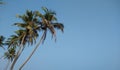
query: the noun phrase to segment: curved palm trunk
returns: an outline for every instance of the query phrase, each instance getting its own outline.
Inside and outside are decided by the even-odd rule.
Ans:
[[[22,65],[20,66],[19,70],[21,70],[24,66],[30,59],[37,49],[44,39],[46,32],[45,30],[40,40],[30,55]]]
[[[13,69],[17,61],[23,50],[24,49],[23,44],[25,36],[25,34],[20,45],[20,47],[17,53],[17,54],[14,59],[11,65],[10,70],[14,70]]]

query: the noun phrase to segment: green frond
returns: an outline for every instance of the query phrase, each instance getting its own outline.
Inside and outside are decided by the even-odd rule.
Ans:
[[[62,30],[60,31],[64,32],[64,25],[61,23],[53,23],[52,25],[56,28]]]
[[[9,48],[7,52],[4,53],[4,57],[7,59],[12,61],[14,58],[16,54],[15,48],[13,47],[14,48]]]
[[[27,10],[26,13],[28,20],[28,21],[32,21],[34,13],[31,11]]]
[[[39,11],[35,11],[35,15],[36,17],[39,16],[41,18],[43,18],[43,16]]]
[[[57,21],[57,18],[55,17],[56,13],[54,11],[50,10],[46,9],[48,8],[43,8],[44,13],[45,11],[44,17],[46,20],[51,21]]]
[[[27,24],[23,23],[16,23],[14,25],[18,26],[19,27],[24,28],[28,25]]]
[[[49,10],[45,7],[42,7],[42,9],[46,14],[48,11]]]
[[[19,36],[26,32],[26,30],[21,30],[23,29],[15,31],[15,33]]]
[[[7,39],[8,40],[4,43],[9,46],[7,47],[9,48],[18,46],[18,36],[14,35],[11,35],[11,37]]]

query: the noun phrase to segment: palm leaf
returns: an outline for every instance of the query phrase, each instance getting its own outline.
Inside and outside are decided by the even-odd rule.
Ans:
[[[19,27],[24,28],[28,25],[27,24],[23,23],[16,23],[14,25],[18,26]]]
[[[45,7],[42,7],[42,9],[46,14],[48,11],[49,10]]]
[[[7,52],[4,53],[4,57],[12,61],[13,61],[14,58],[16,54],[15,48],[13,47],[14,48],[9,48]]]
[[[60,31],[64,32],[63,28],[64,30],[64,25],[61,23],[53,23],[52,25],[56,28],[62,30]]]

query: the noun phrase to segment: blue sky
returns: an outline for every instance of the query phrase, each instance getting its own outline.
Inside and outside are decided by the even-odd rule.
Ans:
[[[50,35],[48,34],[47,38],[44,44],[40,46],[36,52],[28,63],[23,69],[24,70],[75,70],[120,70],[120,0],[68,0],[70,1],[64,0],[16,0],[12,1],[8,0],[3,0],[7,4],[3,5],[0,5],[0,12],[1,10],[0,17],[0,35],[4,35],[4,36],[8,37],[13,34],[16,29],[16,27],[11,25],[16,22],[20,22],[21,20],[17,18],[16,19],[16,14],[24,14],[26,10],[40,10],[41,12],[41,7],[44,6],[55,11],[56,11],[57,15],[58,21],[63,23],[65,27],[63,35],[60,31],[57,31],[57,41],[56,43],[52,40]],[[34,47],[26,47],[26,48],[19,60],[17,66],[16,64],[15,70],[19,67],[20,64],[24,61],[26,57]],[[6,60],[2,60],[4,61],[0,61],[0,70],[4,69],[6,62],[7,64]],[[0,53],[1,57],[2,53]],[[4,51],[2,50],[0,50],[0,51]]]

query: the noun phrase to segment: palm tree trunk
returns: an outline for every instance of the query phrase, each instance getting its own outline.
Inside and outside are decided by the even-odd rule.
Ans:
[[[46,30],[45,30],[40,40],[30,55],[20,67],[19,70],[21,70],[24,66],[30,59],[37,49],[42,42],[46,33]]]
[[[14,70],[13,69],[17,61],[23,50],[24,49],[23,44],[25,38],[25,34],[20,45],[20,47],[17,53],[17,54],[14,59],[11,65],[10,70]]]

